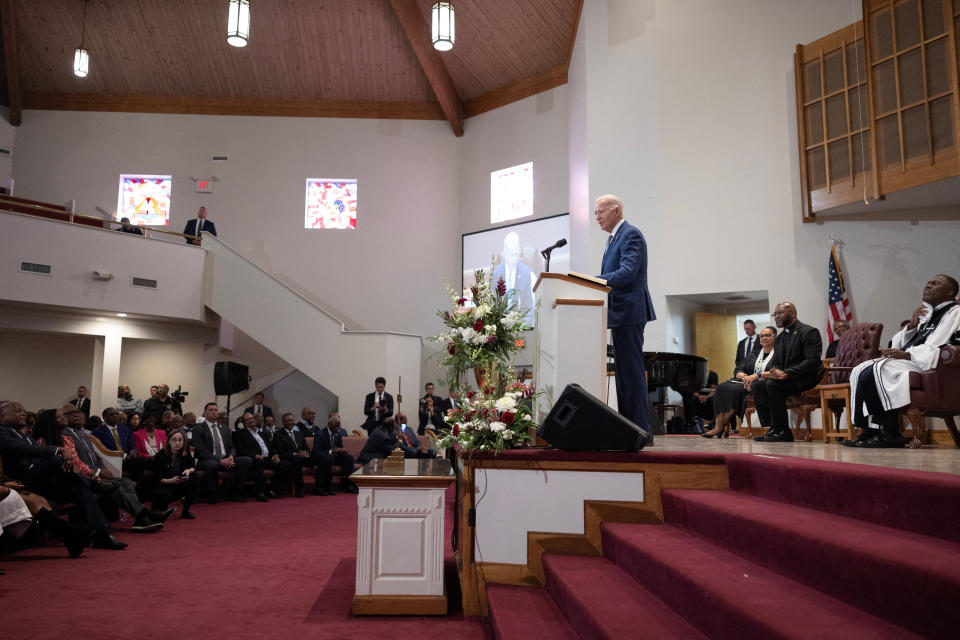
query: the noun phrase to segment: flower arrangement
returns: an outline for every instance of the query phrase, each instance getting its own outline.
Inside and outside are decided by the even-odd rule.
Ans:
[[[503,395],[498,396],[490,386],[477,392],[471,390],[462,399],[460,407],[449,411],[445,420],[450,429],[442,429],[436,447],[445,449],[458,443],[464,450],[497,452],[529,443],[531,430],[537,427],[530,413],[535,390],[516,380],[508,385]]]
[[[441,363],[447,370],[449,389],[461,389],[464,385],[464,374],[471,369],[475,371],[480,385],[494,382],[502,395],[505,381],[496,369],[504,370],[513,356],[520,348],[522,332],[530,328],[525,324],[525,312],[508,293],[505,282],[501,277],[495,287],[482,269],[475,272],[476,284],[470,288],[471,298],[465,297],[447,286],[452,301],[453,311],[444,310],[437,312],[449,330],[433,337],[433,341],[446,342],[446,354]]]
[[[440,432],[436,447],[445,448],[459,444],[462,450],[499,451],[524,445],[529,441],[531,430],[537,426],[531,416],[532,401],[536,396],[535,389],[520,382],[510,366],[511,357],[520,349],[522,332],[530,328],[525,323],[526,313],[510,295],[502,277],[494,285],[482,269],[475,272],[476,283],[469,291],[470,298],[447,287],[451,296],[452,310],[438,312],[448,330],[432,338],[445,344],[446,353],[441,363],[447,370],[449,389],[459,391],[462,406],[448,412],[445,421],[448,427]],[[472,368],[480,391],[468,391],[465,374]]]

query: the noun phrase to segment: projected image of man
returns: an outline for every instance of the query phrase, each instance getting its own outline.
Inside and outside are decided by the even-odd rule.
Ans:
[[[615,374],[618,409],[621,414],[645,430],[649,430],[647,403],[647,389],[644,370],[643,348],[645,323],[656,319],[647,284],[647,249],[643,233],[623,219],[623,204],[616,195],[604,195],[596,199],[595,217],[600,227],[609,234],[602,260],[601,275],[611,289],[608,295],[608,326],[611,330],[615,354]]]
[[[533,327],[533,274],[529,267],[521,261],[522,251],[520,240],[517,232],[510,232],[504,239],[501,262],[495,266],[493,274],[493,283],[499,282],[500,277],[504,279],[508,293],[526,313],[525,321],[528,326]]]

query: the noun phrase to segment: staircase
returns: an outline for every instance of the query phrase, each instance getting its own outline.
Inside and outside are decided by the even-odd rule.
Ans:
[[[391,392],[396,392],[395,383],[401,376],[406,390],[419,390],[422,340],[420,336],[390,332],[348,331],[341,321],[277,278],[252,262],[218,238],[204,232],[202,245],[206,252],[203,301],[206,306],[300,371],[338,396],[340,409],[357,415],[362,408],[365,394],[373,389],[374,378],[381,375],[387,378]]]
[[[493,632],[496,638],[811,638],[957,638],[960,621],[956,601],[960,588],[960,477],[948,474],[914,472],[833,462],[735,455],[726,458],[731,487],[728,491],[663,490],[664,524],[601,524],[603,557],[544,554],[544,588],[488,584],[486,592]]]

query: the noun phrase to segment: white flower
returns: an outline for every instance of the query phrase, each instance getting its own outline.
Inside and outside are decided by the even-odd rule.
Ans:
[[[484,331],[488,333],[496,333],[497,329],[497,325],[493,323],[484,326]]]
[[[490,313],[491,309],[489,305],[485,304],[481,304],[474,309],[475,315],[477,318],[481,318],[486,315]]]
[[[502,434],[503,439],[506,440],[510,440],[512,439],[514,434],[513,431],[509,430],[504,430]]]
[[[489,424],[490,430],[495,433],[504,431],[506,429],[506,425],[503,422],[495,421]]]
[[[532,419],[530,415],[528,414],[524,414],[522,418],[524,421],[528,421]]]
[[[474,339],[477,334],[472,327],[467,327],[460,329],[461,338],[466,342],[470,342]]]
[[[482,431],[490,429],[490,425],[484,421],[475,421],[474,424],[477,430]]]
[[[496,400],[495,404],[495,408],[500,412],[509,411],[513,411],[516,407],[516,400],[508,394],[503,397]]]

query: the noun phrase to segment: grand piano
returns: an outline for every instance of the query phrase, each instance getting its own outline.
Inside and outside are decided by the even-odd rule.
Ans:
[[[693,394],[706,386],[708,375],[708,362],[706,358],[688,354],[659,352],[644,352],[645,367],[647,374],[648,391],[659,390],[659,401],[658,416],[662,425],[663,421],[663,408],[665,404],[666,388],[670,387],[683,397],[684,414],[688,427],[691,423],[695,411]]]

